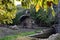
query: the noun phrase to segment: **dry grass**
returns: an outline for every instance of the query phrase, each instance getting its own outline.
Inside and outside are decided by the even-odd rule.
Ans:
[[[36,38],[26,37],[17,37],[16,40],[40,40]]]

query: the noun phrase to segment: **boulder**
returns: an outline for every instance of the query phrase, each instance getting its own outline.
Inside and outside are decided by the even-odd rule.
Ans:
[[[53,34],[47,39],[50,40],[60,40],[60,33],[55,33],[57,34]]]
[[[30,35],[30,37],[41,38],[47,38],[54,33],[54,29],[52,28],[48,28],[50,29],[45,29],[39,33],[33,34],[35,35]],[[53,30],[53,31],[52,32],[52,30]]]
[[[20,29],[16,26],[18,25],[13,25],[15,26],[9,26],[9,28],[15,30]]]

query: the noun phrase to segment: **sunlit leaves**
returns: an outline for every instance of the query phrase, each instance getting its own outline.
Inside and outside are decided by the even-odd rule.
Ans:
[[[31,14],[32,14],[32,16],[35,19],[39,20],[40,22],[43,22],[44,24],[50,25],[51,23],[55,21],[55,16],[56,16],[56,14],[55,11],[54,11],[53,6],[54,6],[53,4],[55,4],[56,5],[55,1],[52,0],[38,0],[35,6],[35,10],[37,11],[34,13],[31,11],[32,13]],[[57,2],[57,1],[56,1]],[[31,10],[32,10],[32,9]]]
[[[40,5],[37,4],[35,8],[36,10],[37,13],[40,8]]]
[[[16,7],[15,7],[13,2],[10,1],[12,0],[1,0],[0,3],[0,23],[7,24],[13,23],[12,19],[14,19],[16,14]]]

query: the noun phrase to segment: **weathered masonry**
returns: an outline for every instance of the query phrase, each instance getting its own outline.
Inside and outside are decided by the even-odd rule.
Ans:
[[[56,32],[60,33],[60,0],[59,1],[58,8],[57,12],[58,12],[57,16],[58,24],[56,24],[56,28],[55,26]]]

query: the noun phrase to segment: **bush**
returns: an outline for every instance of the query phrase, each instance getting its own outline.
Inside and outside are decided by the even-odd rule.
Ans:
[[[48,12],[44,11],[44,9],[43,8],[39,8],[41,9],[37,11],[39,12],[33,11],[36,9],[32,8],[31,9],[31,14],[32,18],[36,20],[36,22],[40,23],[39,26],[41,24],[43,26],[51,26],[52,24],[55,20],[55,16],[53,16],[51,12],[52,10],[49,8],[48,7]]]
[[[16,7],[15,7],[13,2],[10,0],[0,0],[0,24],[8,24],[13,23],[12,19],[14,19],[16,14]]]

